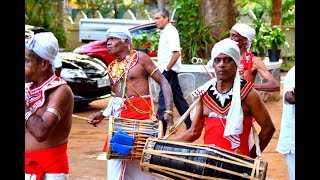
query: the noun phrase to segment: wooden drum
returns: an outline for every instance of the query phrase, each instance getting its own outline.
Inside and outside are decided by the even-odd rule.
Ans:
[[[218,148],[218,147],[200,144],[177,142],[154,138],[148,138],[142,153],[142,157],[140,163],[142,172],[153,173],[175,179],[250,179],[265,180],[267,168],[267,163],[258,158],[255,159]]]
[[[145,145],[146,141],[149,137],[160,138],[163,136],[162,131],[162,121],[156,120],[146,119],[148,120],[137,120],[125,118],[122,118],[110,116],[109,118],[108,135],[108,141],[112,140],[111,139],[118,130],[121,130],[131,136],[135,138],[134,143],[132,150],[128,156],[123,156],[111,150],[111,147],[109,141],[107,144],[106,151],[107,159],[111,159],[132,160],[140,160],[141,158],[142,152]]]

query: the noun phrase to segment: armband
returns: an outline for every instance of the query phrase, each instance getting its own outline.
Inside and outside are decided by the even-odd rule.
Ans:
[[[151,72],[150,77],[159,69],[157,68],[155,69]]]
[[[25,113],[25,124],[26,126],[29,119],[34,113],[31,111],[27,111],[29,112]]]
[[[50,112],[57,116],[58,120],[62,119],[61,118],[61,115],[56,109],[52,108],[47,108],[46,111],[49,112]]]

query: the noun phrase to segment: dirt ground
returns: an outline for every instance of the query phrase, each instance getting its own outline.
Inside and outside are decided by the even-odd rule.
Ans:
[[[105,160],[101,160],[104,156],[101,151],[102,151],[108,132],[108,121],[106,119],[96,127],[94,127],[86,123],[87,122],[80,117],[87,117],[92,113],[104,109],[108,102],[108,98],[92,102],[88,108],[80,112],[74,113],[75,115],[71,132],[68,150],[70,165],[70,180],[106,180],[107,170],[107,163]],[[266,149],[262,152],[263,161],[268,163],[266,180],[288,180],[287,169],[286,163],[283,155],[275,151],[278,140],[280,128],[282,108],[282,85],[283,76],[282,74],[280,97],[280,101],[270,101],[265,103],[277,130],[276,131],[271,141]],[[183,122],[178,131],[178,132],[186,128]],[[179,116],[175,116],[174,119],[178,121]],[[174,113],[176,115],[178,114],[175,108]],[[258,131],[260,129],[256,126]],[[199,140],[198,142],[203,142]]]

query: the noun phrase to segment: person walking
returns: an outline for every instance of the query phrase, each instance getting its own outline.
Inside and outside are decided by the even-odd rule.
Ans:
[[[153,118],[155,114],[152,108],[152,98],[150,94],[149,77],[153,78],[159,85],[164,94],[166,112],[163,119],[171,126],[173,126],[173,117],[172,113],[173,107],[173,100],[171,87],[168,82],[148,55],[142,52],[130,49],[132,42],[132,36],[129,30],[124,27],[113,26],[108,29],[106,33],[107,37],[107,48],[109,53],[115,55],[116,59],[111,62],[108,67],[108,72],[111,79],[113,97],[109,101],[108,106],[103,110],[91,114],[88,118],[88,123],[95,126],[101,122],[106,117],[116,117],[133,119],[142,121],[147,119],[149,120]],[[141,171],[140,166],[140,160],[131,160],[111,159],[107,161],[107,180],[128,180],[132,179],[151,180],[159,179],[157,177]],[[111,143],[109,138],[106,143]]]
[[[157,54],[158,54],[158,64],[161,71],[170,84],[172,91],[174,103],[178,112],[179,112],[180,116],[186,112],[189,106],[186,100],[183,96],[183,92],[179,83],[178,74],[180,72],[181,64],[181,55],[180,40],[178,32],[176,28],[172,24],[169,19],[169,12],[165,9],[159,9],[155,11],[154,16],[155,22],[158,28],[161,30]],[[163,119],[164,113],[167,112],[165,105],[164,96],[164,92],[160,89],[158,100],[158,108],[157,113],[159,117],[163,122],[163,133],[166,134],[167,127],[167,123]],[[184,121],[187,130],[191,127],[192,122],[189,114]]]

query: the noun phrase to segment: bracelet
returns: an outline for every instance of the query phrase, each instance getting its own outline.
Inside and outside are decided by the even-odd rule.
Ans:
[[[56,109],[52,108],[47,108],[46,111],[49,112],[50,112],[56,115],[59,121],[61,119],[61,115]]]
[[[157,68],[155,69],[151,72],[150,77],[159,69]]]
[[[34,113],[31,111],[27,111],[29,112],[25,113],[25,124],[26,126],[29,119]]]
[[[173,115],[173,111],[169,110],[166,110],[163,112]]]

